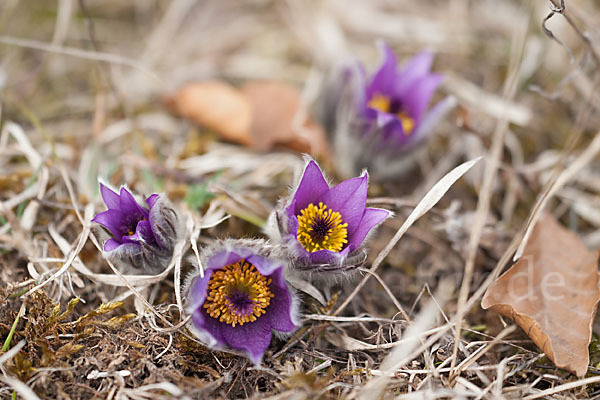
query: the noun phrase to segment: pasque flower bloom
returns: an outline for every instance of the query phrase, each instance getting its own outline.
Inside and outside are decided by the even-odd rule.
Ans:
[[[366,207],[368,176],[366,172],[361,176],[349,179],[333,187],[329,186],[321,170],[314,160],[308,160],[301,178],[292,196],[281,204],[274,216],[277,228],[276,233],[270,232],[273,236],[283,241],[294,260],[295,269],[311,273],[326,272],[340,272],[355,268],[365,261],[366,255],[363,244],[369,233],[392,213],[386,210]]]
[[[372,124],[366,128],[376,128],[381,130],[382,141],[391,146],[402,147],[422,139],[423,135],[430,131],[429,121],[436,116],[436,107],[427,112],[427,108],[435,91],[443,79],[442,75],[430,72],[433,60],[433,54],[429,52],[423,52],[418,54],[399,70],[396,56],[387,45],[382,44],[383,62],[364,89],[360,113]]]
[[[178,218],[176,213],[170,205],[164,194],[153,194],[145,200],[147,207],[138,204],[131,192],[124,187],[117,193],[101,183],[100,185],[101,196],[109,209],[95,216],[92,221],[104,226],[109,230],[112,235],[104,244],[104,255],[108,258],[125,263],[141,272],[145,270],[155,271],[164,268],[170,259],[179,230]]]
[[[271,341],[273,331],[280,333],[289,333],[296,329],[297,303],[284,278],[284,264],[276,258],[263,240],[236,240],[230,239],[220,242],[211,249],[203,249],[204,276],[197,274],[189,279],[187,292],[188,298],[187,312],[192,316],[191,330],[210,347],[219,348],[229,347],[233,349],[243,351],[254,363],[259,364]]]
[[[430,72],[433,60],[433,54],[429,52],[420,52],[399,69],[395,53],[385,44],[381,42],[382,63],[369,79],[361,65],[355,66],[346,65],[334,71],[324,89],[318,113],[327,130],[334,134],[337,166],[342,174],[349,175],[361,170],[366,167],[377,180],[385,180],[406,172],[411,163],[409,159],[410,151],[430,134],[435,126],[455,104],[454,98],[448,97],[428,109],[431,99],[443,79],[442,75]]]

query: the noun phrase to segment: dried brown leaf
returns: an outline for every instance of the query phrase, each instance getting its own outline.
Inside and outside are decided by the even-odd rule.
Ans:
[[[251,145],[250,129],[252,118],[252,111],[251,104],[247,97],[237,89],[226,83],[218,81],[205,81],[207,82],[191,83],[183,87],[168,100],[169,105],[179,114],[199,124],[220,134],[227,140],[246,145]]]
[[[579,237],[559,224],[553,216],[545,215],[536,225],[524,252],[524,256],[490,286],[482,301],[482,308],[493,310],[513,319],[558,367],[567,369],[579,376],[585,375],[589,362],[588,348],[592,333],[592,323],[600,297],[599,280],[597,268],[598,254],[589,250]]]
[[[280,82],[266,81],[247,82],[242,88],[242,92],[246,95],[252,106],[252,123],[251,127],[252,147],[258,150],[269,150],[277,145],[281,145],[301,152],[305,152],[317,155],[325,155],[327,144],[324,131],[307,116],[302,122],[294,123],[301,106],[300,95],[296,88]]]
[[[296,88],[278,81],[250,81],[238,89],[219,81],[212,81],[187,84],[167,100],[175,112],[217,133],[227,140],[244,145],[259,151],[266,151],[278,146],[322,156],[327,156],[327,142],[325,133],[321,127],[313,122],[308,115],[299,115],[301,108],[300,94]]]

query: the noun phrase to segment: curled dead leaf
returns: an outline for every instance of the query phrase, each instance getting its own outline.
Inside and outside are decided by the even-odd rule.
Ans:
[[[493,310],[513,319],[554,363],[558,367],[566,369],[581,377],[587,372],[589,361],[588,347],[592,336],[592,324],[600,296],[599,281],[597,266],[598,254],[589,250],[578,236],[561,226],[552,215],[545,215],[536,225],[522,257],[489,287],[482,301],[482,308]]]
[[[238,89],[219,81],[211,81],[187,84],[168,99],[169,106],[177,113],[221,135],[224,139],[247,146],[255,150],[266,151],[278,146],[284,147],[318,156],[328,156],[326,134],[320,126],[312,121],[309,115],[302,115],[300,95],[296,88],[280,82],[266,80],[249,82]]]
[[[230,85],[220,81],[208,81],[197,83],[191,83],[178,90],[168,101],[169,106],[178,114],[190,119],[198,124],[218,133],[227,140],[245,145],[251,145],[250,129],[252,121],[252,111],[251,104],[247,97],[237,89]]]
[[[296,88],[280,82],[267,80],[250,82],[243,85],[242,90],[252,105],[253,113],[251,131],[253,148],[260,150],[268,150],[277,145],[283,145],[292,149],[317,155],[324,155],[327,145],[324,131],[307,116],[301,117],[301,121],[295,121],[301,106],[300,96]]]

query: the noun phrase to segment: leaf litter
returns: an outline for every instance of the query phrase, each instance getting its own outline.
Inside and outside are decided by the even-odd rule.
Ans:
[[[334,0],[317,7],[301,7],[290,1],[273,7],[263,2],[236,3],[230,0],[197,6],[184,0],[158,5],[130,4],[104,8],[90,1],[22,4],[12,1],[0,7],[0,45],[8,57],[0,68],[2,128],[0,138],[0,335],[4,347],[0,359],[0,398],[362,398],[374,386],[383,398],[593,398],[599,394],[598,326],[594,322],[597,288],[598,219],[594,212],[598,190],[598,117],[594,89],[597,85],[597,31],[591,29],[600,12],[594,2],[456,2],[448,9],[430,1],[410,5],[376,1],[353,6]],[[274,340],[259,368],[236,354],[208,350],[188,332],[182,305],[183,276],[199,266],[201,248],[224,236],[245,237],[260,235],[267,216],[303,166],[299,151],[330,158],[331,140],[310,117],[311,87],[322,78],[321,65],[349,58],[375,62],[373,40],[383,37],[404,59],[426,48],[436,50],[436,65],[448,77],[441,91],[457,98],[458,110],[445,119],[426,146],[415,150],[415,169],[396,182],[371,185],[369,201],[392,208],[397,217],[386,221],[370,245],[370,257],[353,282],[328,290],[298,281],[305,303],[303,327],[290,338]],[[138,193],[149,194],[160,188],[183,210],[187,228],[167,269],[158,275],[124,275],[100,256],[105,233],[89,225],[90,216],[102,210],[97,193],[97,176],[117,186],[125,182]],[[507,275],[520,277],[531,249],[535,278],[544,281],[543,271],[563,273],[566,266],[585,269],[588,279],[569,273],[565,293],[579,300],[563,319],[566,302],[507,302]],[[447,192],[424,210],[418,200],[448,172],[463,162],[485,155],[494,141],[494,153],[446,188]],[[200,109],[178,109],[195,124],[170,113],[159,100],[184,88],[211,82],[211,95],[199,94]],[[514,35],[521,27],[514,15],[529,15],[522,57],[515,58]],[[477,306],[486,289],[482,306],[487,307],[492,293],[500,292],[498,308],[524,329]],[[514,96],[501,95],[508,65],[519,72]],[[486,213],[474,213],[484,193],[490,206]],[[494,128],[508,122],[502,140],[492,139]],[[488,183],[482,187],[483,166],[492,162]],[[466,262],[473,262],[471,276],[462,283]],[[572,65],[569,53],[551,39],[559,39],[578,60]],[[495,279],[513,258],[519,260],[502,277]],[[542,24],[550,4],[554,18]],[[328,164],[334,182],[343,180]],[[465,296],[459,301],[461,282]]]
[[[514,320],[557,366],[571,370],[580,377],[586,374],[589,362],[588,347],[592,338],[592,325],[600,295],[600,289],[598,283],[598,252],[591,252],[576,235],[560,226],[553,216],[547,214],[542,217],[534,229],[528,245],[525,249],[521,258],[489,287],[482,301],[482,308],[496,311]]]
[[[224,82],[211,81],[207,82],[188,83],[166,101],[174,111],[204,127],[213,130],[227,140],[244,145],[259,151],[267,151],[279,146],[324,157],[328,154],[325,132],[307,116],[305,121],[296,122],[299,115],[301,98],[296,88],[282,82],[272,81],[250,81],[238,89]]]

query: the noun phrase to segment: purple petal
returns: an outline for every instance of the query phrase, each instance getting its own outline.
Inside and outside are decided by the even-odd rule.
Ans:
[[[384,136],[385,140],[389,143],[389,146],[393,146],[395,148],[404,146],[408,142],[412,136],[411,134],[405,134],[404,129],[402,122],[399,118],[395,118],[395,120],[390,123],[384,128],[386,132],[385,132]]]
[[[116,240],[113,238],[109,238],[104,244],[104,250],[105,252],[109,252],[114,250],[120,246],[121,246],[121,243],[120,243]]]
[[[263,275],[272,279],[271,290],[275,296],[268,309],[266,315],[271,320],[271,324],[274,329],[286,332],[292,331],[295,327],[291,319],[290,313],[291,303],[291,295],[283,277],[283,266],[259,255],[255,254],[245,257],[246,261],[255,266],[258,271]]]
[[[389,146],[395,146],[402,145],[411,136],[404,134],[404,129],[401,120],[395,115],[383,112],[379,110],[369,109],[366,115],[376,115],[375,128],[377,131],[377,145],[385,146],[384,150],[389,149]]]
[[[297,235],[298,223],[296,217],[290,220],[296,221],[293,227],[294,228],[289,231],[290,233],[284,236],[284,240],[292,246],[295,250],[297,252],[296,257],[301,260],[309,261],[312,263],[335,263],[340,257],[340,253],[328,250],[321,250],[314,252],[308,252],[298,240]]]
[[[121,211],[125,214],[136,215],[141,215],[145,220],[148,216],[148,211],[139,205],[131,193],[125,187],[121,187],[120,194],[120,207]]]
[[[115,257],[122,260],[130,260],[133,266],[134,261],[133,259],[137,257],[141,254],[142,250],[140,243],[121,243],[118,247],[114,248],[109,252],[108,252],[111,257]],[[118,242],[118,238],[114,240]],[[108,245],[111,246],[111,244]]]
[[[163,218],[162,217],[159,210],[153,207],[156,202],[158,198],[151,199],[152,196],[145,201],[149,201],[150,211],[148,217],[149,226],[151,231],[150,233],[153,238],[155,243],[162,249],[166,247],[159,233],[157,221],[157,217],[159,220]]]
[[[269,317],[271,328],[284,332],[291,332],[296,328],[291,319],[291,303],[292,301],[290,293],[283,276],[283,268],[280,268],[268,277],[272,279],[270,287],[274,297],[266,311],[265,317]]]
[[[367,76],[364,66],[359,62],[357,60],[352,69],[347,69],[350,71],[352,79],[349,79],[347,84],[352,85],[356,88],[354,95],[355,97],[355,103],[358,109],[364,110],[367,106],[368,99],[366,95],[366,91],[362,88],[366,88]],[[338,99],[335,100],[339,101]]]
[[[202,335],[200,336],[209,335],[215,342],[216,340],[218,346],[222,346],[227,343],[223,334],[223,328],[226,324],[221,322],[217,319],[209,316],[202,307],[201,303],[192,315],[192,322],[197,331]],[[202,337],[207,341],[207,338]]]
[[[106,186],[100,182],[100,192],[104,202],[109,209],[119,209],[120,201],[119,195]]]
[[[283,266],[258,255],[255,254],[245,257],[246,261],[255,266],[259,273],[265,276],[269,276],[273,274],[279,273],[283,270]]]
[[[140,244],[138,243],[142,241],[142,239],[136,231],[131,235],[125,235],[121,237],[122,242],[125,243],[129,243]]]
[[[93,218],[92,221],[102,225],[109,229],[114,237],[120,238],[128,233],[123,230],[123,222],[124,216],[122,212],[116,209],[109,209],[105,211],[100,213]]]
[[[299,226],[298,222],[297,217],[293,212],[295,208],[295,203],[291,203],[293,204],[289,208],[288,206],[287,212],[288,220],[287,218],[288,226],[288,233],[293,234],[294,238],[297,233],[298,227]]]
[[[395,87],[395,91],[396,95],[401,96],[405,95],[408,89],[413,83],[416,80],[429,74],[433,61],[433,54],[430,52],[423,52],[418,54],[405,64],[402,70],[398,75]]]
[[[307,207],[311,203],[315,204],[318,198],[324,194],[329,188],[320,168],[315,161],[311,160],[307,165],[304,171],[303,175],[294,195],[292,202],[295,206],[293,210],[294,214],[299,214],[301,210]]]
[[[342,251],[338,252],[327,250],[319,250],[315,252],[308,253],[310,260],[312,264],[341,264],[344,258],[349,254],[350,249],[347,245]]]
[[[133,240],[134,236],[136,240],[142,240],[150,244],[156,244],[156,240],[149,221],[143,220],[137,223],[136,231],[134,235],[130,236]]]
[[[241,247],[237,247],[230,250],[224,250],[212,256],[207,263],[205,273],[209,273],[209,270],[219,269],[244,259],[256,266],[257,270],[264,275],[269,275],[278,268],[282,268],[282,266],[256,254],[250,249]]]
[[[375,122],[376,127],[383,127],[392,122],[393,121],[398,119],[398,117],[392,114],[373,108],[368,107],[364,112],[364,116],[368,119]]]
[[[430,74],[417,80],[412,84],[406,94],[405,107],[407,110],[409,115],[418,123],[426,109],[435,91],[444,78],[439,74]]]
[[[251,250],[243,248],[237,248],[230,250],[225,250],[218,253],[213,256],[208,260],[205,271],[205,276],[215,269],[220,269],[226,266],[237,262],[243,259],[246,259],[254,254]]]
[[[193,313],[202,306],[206,299],[208,285],[211,275],[211,271],[204,271],[204,276],[201,278],[199,274],[195,281],[192,285],[189,291],[189,300],[188,313]]]
[[[390,47],[384,43],[380,45],[380,51],[382,52],[383,58],[382,64],[374,75],[369,85],[366,90],[366,98],[370,99],[377,93],[387,94],[394,88],[397,74],[396,67],[397,69],[397,59]]]
[[[359,247],[366,237],[369,232],[376,226],[386,219],[391,213],[387,210],[372,208],[366,208],[365,212],[358,228],[349,238],[348,243],[348,247],[351,251]]]
[[[333,187],[319,199],[329,208],[340,213],[342,217],[343,222],[348,224],[347,230],[349,236],[357,229],[365,209],[368,186],[368,174],[365,173],[362,177],[351,178]]]
[[[153,194],[147,198],[146,201],[146,202],[151,210],[152,209],[154,205],[159,198],[159,194]]]
[[[249,358],[256,364],[260,364],[263,355],[271,342],[272,334],[269,319],[262,317],[253,322],[242,325],[233,326],[222,324],[221,329],[225,340],[232,348],[242,350],[248,353]]]
[[[424,114],[420,122],[413,133],[410,136],[410,143],[416,143],[425,138],[447,114],[455,105],[456,101],[452,96],[448,96],[437,104]]]

